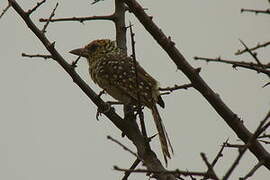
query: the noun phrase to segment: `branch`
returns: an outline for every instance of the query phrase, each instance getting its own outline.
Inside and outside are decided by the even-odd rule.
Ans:
[[[55,15],[55,11],[58,6],[58,3],[56,3],[56,5],[49,17],[48,21],[47,21],[42,30],[42,33],[45,33],[46,31],[47,26],[49,25],[50,19],[53,19],[51,18]]]
[[[22,53],[22,55],[21,53],[22,57],[26,57],[33,58],[37,57],[40,58],[44,58],[45,60],[51,58],[53,59],[53,56],[52,55],[48,55],[34,54],[34,55]]]
[[[260,61],[259,60],[257,56],[257,53],[253,53],[242,40],[239,40],[243,46],[244,46],[246,51],[252,56],[260,67],[264,68],[264,67]]]
[[[7,6],[6,7],[6,9],[5,7],[0,15],[0,20],[3,16],[11,6],[9,2]]]
[[[245,8],[241,9],[241,13],[246,12],[251,12],[256,14],[256,15],[260,13],[263,14],[270,14],[270,9],[262,10],[247,9],[243,9]]]
[[[93,5],[101,1],[105,1],[103,0],[94,0],[94,2],[90,3]]]
[[[270,76],[270,70],[266,70],[269,68],[270,68],[270,64],[265,64],[261,65],[265,68],[263,68],[259,65],[252,62],[240,62],[232,60],[221,59],[220,57],[216,58],[208,58],[195,56],[194,59],[195,60],[203,60],[207,62],[216,62],[221,63],[230,64],[234,65],[232,67],[234,68],[239,67],[256,71],[256,72],[266,74],[268,76]]]
[[[240,147],[239,149],[239,153],[237,157],[234,162],[226,173],[224,177],[223,176],[223,180],[227,180],[232,173],[233,171],[239,163],[240,161],[247,149],[251,149],[250,148],[254,142],[255,144],[257,140],[257,139],[264,130],[269,127],[269,122],[266,124],[267,121],[270,116],[270,111],[269,111],[266,116],[260,123],[259,125],[256,129],[254,133],[246,143],[245,146]],[[263,165],[265,165],[265,162],[266,158],[261,158],[263,159],[258,159],[259,161],[259,165],[255,165],[257,166],[256,170],[257,169]]]
[[[110,141],[114,142],[120,146],[125,150],[132,154],[133,155],[138,159],[142,161],[144,160],[142,159],[134,152],[124,145],[117,140],[111,137],[112,136],[107,136],[107,139],[112,140]]]
[[[35,10],[38,10],[36,9],[42,5],[42,4],[46,2],[46,0],[44,0],[40,2],[37,2],[36,6],[32,7],[34,8],[28,10],[27,13],[29,17]]]
[[[179,85],[174,85],[173,87],[159,88],[159,91],[167,91],[172,92],[176,90],[185,89],[185,90],[194,86],[190,83],[189,84]]]
[[[141,161],[142,160],[140,160],[137,158],[132,165],[129,170],[134,170]],[[125,172],[125,174],[123,178],[121,179],[123,180],[127,180],[131,173],[132,172]]]
[[[152,18],[147,15],[141,5],[134,0],[121,0],[126,3],[131,11],[135,15],[145,28],[153,37],[157,42],[167,53],[171,59],[176,65],[189,79],[193,85],[206,99],[209,103],[216,111],[225,121],[228,125],[237,135],[240,139],[246,143],[248,143],[250,139],[253,135],[244,125],[241,120],[222,100],[206,83],[200,76],[196,69],[192,67],[174,45],[174,42],[164,34],[161,30],[152,20]],[[270,155],[262,145],[256,140],[249,146],[249,150],[259,159],[265,159],[264,166],[270,170]]]
[[[215,177],[213,178],[218,180],[219,179],[216,174],[213,168],[212,164],[210,164],[205,154],[204,153],[200,153],[201,156],[203,160],[207,166],[208,168],[207,173],[212,175],[212,177]]]
[[[250,177],[253,176],[253,175],[264,163],[263,159],[262,161],[259,161],[250,171],[245,177],[241,178],[238,179],[240,180],[245,180]]]
[[[171,171],[160,171],[156,170],[150,171],[146,169],[134,169],[136,170],[126,169],[120,168],[116,166],[114,166],[114,170],[127,172],[134,173],[146,173],[163,174],[173,174],[179,178],[181,177],[179,176],[199,176],[203,177],[204,176],[208,178],[213,178],[211,179],[218,180],[211,174],[203,172],[189,171],[184,171],[176,169],[177,170]]]
[[[102,16],[98,16],[82,17],[78,17],[62,18],[49,19],[41,18],[38,20],[41,22],[56,22],[71,21],[77,21],[83,23],[84,21],[97,20],[108,20],[115,21],[115,17],[113,13],[112,15]]]
[[[270,45],[270,41],[269,41],[267,42],[266,42],[262,44],[258,43],[255,47],[249,48],[251,51],[257,50],[257,49],[265,47],[269,45]],[[248,51],[246,50],[248,49],[242,49],[244,50],[239,50],[234,54],[236,55],[240,55]]]

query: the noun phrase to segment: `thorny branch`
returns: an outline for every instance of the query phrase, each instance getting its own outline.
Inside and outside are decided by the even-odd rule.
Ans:
[[[216,174],[213,168],[212,164],[210,164],[205,154],[206,153],[200,153],[201,156],[203,160],[207,166],[208,168],[207,173],[211,174],[212,177],[214,177],[214,179],[219,180],[219,179]]]
[[[58,6],[58,3],[56,3],[56,5],[49,17],[48,21],[46,22],[41,32],[44,33],[46,33],[46,29],[49,24],[50,20],[50,18],[51,20],[54,15],[55,15],[55,11]]]
[[[225,150],[225,145],[228,141],[228,138],[223,144],[220,150],[217,154],[213,161],[212,162],[210,168],[211,166],[210,170],[208,167],[207,173],[211,173],[212,169],[211,171],[211,167],[213,169],[216,164],[221,157],[223,157],[223,153],[222,155],[224,148]],[[205,180],[208,178],[206,177],[205,177],[201,180]]]
[[[118,141],[110,136],[107,136],[107,139],[112,140],[110,141],[114,142],[120,146],[125,150],[132,154],[133,155],[137,158],[141,160],[142,161],[143,161],[136,153],[129,149],[129,148]]]
[[[270,63],[266,64],[263,64],[263,68],[259,65],[252,62],[244,62],[242,61],[240,62],[232,60],[221,59],[220,57],[216,58],[208,58],[195,56],[194,59],[195,60],[203,60],[207,62],[213,62],[229,64],[233,65],[232,67],[234,68],[239,67],[256,71],[256,72],[266,74],[268,76],[270,76]]]
[[[253,143],[256,142],[257,139],[260,135],[262,133],[269,127],[269,124],[270,122],[266,123],[268,119],[270,116],[270,111],[269,111],[264,119],[262,120],[252,136],[250,138],[248,142],[243,146],[241,145],[239,148],[239,153],[237,157],[231,166],[225,174],[222,180],[227,180],[232,173],[233,171],[239,163],[244,154],[249,147],[252,146]],[[266,159],[262,159],[264,158],[258,160],[260,165],[258,167],[258,163],[255,167],[256,170],[260,167],[265,164]],[[255,172],[254,170],[253,174]]]
[[[165,92],[161,93],[161,95],[165,95],[169,94],[174,91],[182,89],[188,90],[186,89],[190,88],[194,86],[190,83],[189,84],[179,85],[175,85],[172,87],[161,88],[160,86],[159,91],[163,91]]]
[[[44,0],[40,2],[37,2],[36,6],[32,7],[34,8],[28,10],[27,13],[29,17],[35,10],[38,10],[36,9],[42,5],[42,4],[46,2],[46,0]]]
[[[255,47],[249,48],[250,51],[252,51],[256,50],[260,48],[266,47],[266,46],[270,45],[270,41],[260,44],[259,42]],[[234,54],[236,55],[240,55],[246,52],[248,52],[247,49],[242,49],[244,50],[236,50],[238,51]]]
[[[37,57],[40,58],[44,58],[45,60],[51,58],[53,59],[53,56],[52,55],[48,55],[34,54],[33,55],[29,54],[22,53],[22,55],[21,53],[22,57],[26,57],[33,58]]]
[[[138,166],[141,161],[141,160],[137,158],[129,169],[129,170],[133,170]],[[125,172],[124,174],[124,178],[123,176],[122,180],[127,180],[130,175],[132,172],[130,171],[131,172]]]
[[[6,7],[6,9],[5,7],[0,15],[0,20],[1,18],[7,11],[11,6],[11,4],[9,2],[7,6]]]
[[[242,40],[239,40],[243,46],[244,46],[246,51],[252,56],[260,67],[264,68],[264,67],[260,61],[257,56],[257,53],[253,53]]]
[[[179,176],[199,176],[203,177],[204,176],[208,178],[213,178],[211,179],[217,180],[216,177],[211,174],[203,172],[189,171],[184,171],[176,169],[177,170],[169,171],[162,171],[154,170],[150,171],[146,169],[134,169],[136,170],[126,169],[120,168],[116,166],[114,166],[114,169],[118,171],[130,172],[135,173],[140,173],[163,174],[173,174],[178,178],[182,178]]]
[[[264,161],[262,160],[263,161],[259,161],[250,171],[245,177],[241,178],[238,179],[240,180],[245,180],[252,176],[253,176],[254,173],[263,165]]]
[[[135,72],[136,88],[138,89],[137,94],[138,103],[137,107],[140,121],[142,134],[147,138],[147,133],[144,121],[144,117],[141,104],[140,93],[141,93],[139,88],[138,73],[136,57],[135,46],[135,40],[134,38],[135,34],[133,32],[131,22],[130,22],[129,26],[131,39],[132,51],[132,56],[133,64]],[[150,143],[146,142],[146,146],[149,146],[149,144]]]
[[[56,22],[71,21],[77,21],[83,23],[84,21],[97,20],[108,20],[115,21],[116,18],[114,14],[110,15],[104,16],[98,16],[82,17],[78,17],[62,18],[49,19],[41,18],[38,20],[41,22]]]
[[[251,12],[257,14],[270,14],[270,9],[262,10],[247,9],[242,8],[244,9],[241,9],[241,13],[246,12]]]

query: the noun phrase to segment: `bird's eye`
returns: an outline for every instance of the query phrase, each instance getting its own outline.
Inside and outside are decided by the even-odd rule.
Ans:
[[[99,45],[94,44],[88,49],[93,52],[97,50],[98,46]]]

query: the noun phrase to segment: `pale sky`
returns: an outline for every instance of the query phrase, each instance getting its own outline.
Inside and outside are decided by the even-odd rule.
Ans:
[[[134,157],[116,144],[106,139],[107,134],[114,137],[132,149],[137,150],[126,138],[121,138],[121,132],[112,125],[105,116],[100,117],[100,121],[95,120],[96,107],[73,82],[57,63],[52,60],[32,59],[21,57],[22,52],[30,54],[44,54],[48,53],[36,37],[27,27],[15,11],[11,8],[0,20],[0,45],[1,55],[0,78],[1,85],[0,106],[0,179],[7,180],[61,180],[118,179],[122,178],[123,173],[112,170],[114,165],[127,169],[134,162]],[[242,47],[238,39],[243,40],[250,48],[260,42],[270,41],[269,31],[270,27],[269,15],[255,15],[251,13],[240,13],[240,8],[267,9],[270,5],[267,0],[256,1],[252,0],[224,0],[220,1],[212,0],[197,1],[193,0],[169,1],[140,0],[144,7],[148,8],[147,12],[166,34],[173,39],[180,51],[193,66],[202,68],[201,75],[208,84],[237,115],[243,119],[244,124],[253,132],[269,110],[270,100],[269,88],[260,88],[270,80],[265,75],[239,68],[237,72],[230,65],[207,63],[192,60],[194,56],[200,56],[214,58],[220,56],[227,59],[254,61],[249,55],[235,56],[235,52]],[[166,104],[166,109],[159,109],[165,125],[170,135],[175,152],[168,168],[172,170],[177,169],[195,171],[203,171],[207,169],[200,156],[200,151],[205,153],[211,162],[219,150],[222,143],[229,137],[231,143],[240,143],[234,133],[201,95],[194,89],[181,90],[163,98]],[[165,53],[132,15],[127,13],[127,22],[131,21],[134,25],[137,58],[140,64],[153,76],[159,81],[162,87],[185,84],[189,82],[182,72],[176,71],[176,67]],[[91,21],[83,24],[76,22],[49,23],[46,36],[52,41],[56,41],[56,48],[68,62],[72,62],[76,57],[68,53],[72,49],[80,47],[95,39],[106,38],[115,39],[114,25],[110,22],[104,21]],[[43,24],[38,21],[39,18],[47,18],[57,2],[60,2],[55,17],[64,17],[102,15],[110,14],[113,10],[113,0],[107,0],[92,6],[89,0],[76,1],[48,0],[40,9],[33,14],[32,19],[42,30]],[[234,172],[231,179],[245,176],[257,162],[256,158],[248,151]],[[237,150],[227,149],[223,152],[224,156],[214,168],[221,178],[237,156]],[[89,79],[86,61],[81,60],[78,65],[77,71],[86,82],[98,93],[101,89]],[[145,114],[146,123],[149,135],[156,133],[151,113],[146,109]],[[269,171],[262,166],[251,179],[269,179],[270,175]],[[269,63],[270,52],[268,47],[258,51],[260,60],[265,63]],[[30,9],[37,1],[17,1],[26,10]],[[152,147],[162,160],[158,138],[151,143]],[[142,179],[148,179],[143,175],[133,174],[129,180]],[[0,10],[7,6],[7,1],[0,1]],[[105,95],[104,100],[111,99]],[[121,113],[121,108],[116,111]]]

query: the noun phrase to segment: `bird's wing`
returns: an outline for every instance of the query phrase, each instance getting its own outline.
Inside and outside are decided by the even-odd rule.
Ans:
[[[104,62],[102,67],[104,70],[109,75],[106,77],[104,76],[107,80],[109,84],[114,86],[120,90],[124,93],[127,94],[132,97],[132,99],[138,100],[138,91],[140,94],[140,100],[142,104],[148,106],[153,103],[153,91],[155,87],[156,89],[156,82],[137,62],[136,64],[136,68],[132,59],[132,58],[126,56],[108,55],[106,59]],[[137,71],[137,79],[136,76],[136,69]]]

